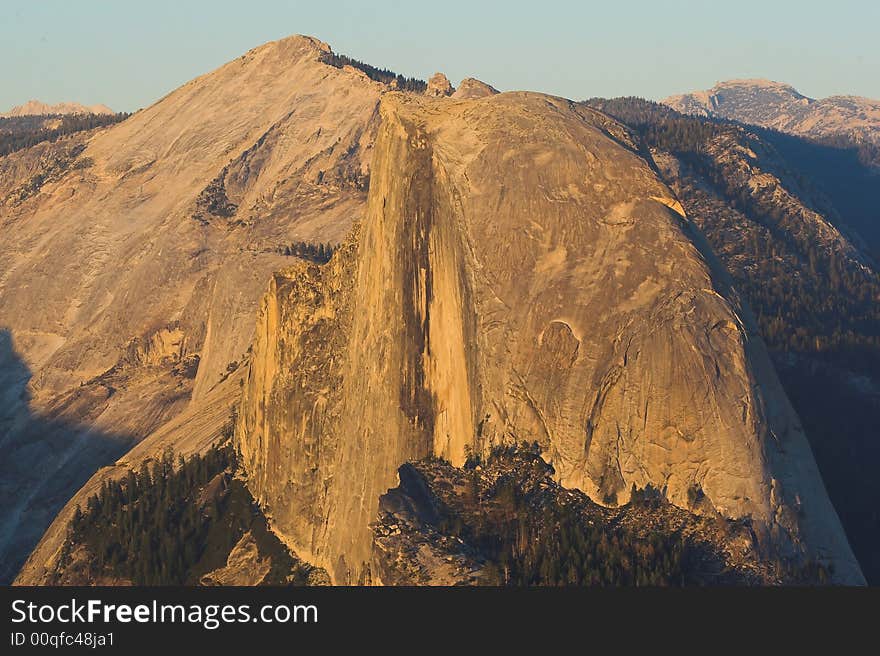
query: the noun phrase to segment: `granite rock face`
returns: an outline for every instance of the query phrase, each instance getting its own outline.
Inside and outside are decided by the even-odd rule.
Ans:
[[[434,99],[391,93],[382,98],[366,217],[347,245],[324,267],[305,265],[276,274],[259,312],[252,364],[236,432],[252,491],[272,516],[274,529],[304,558],[327,569],[337,584],[359,580],[371,556],[371,533],[380,495],[397,484],[397,469],[402,463],[433,455],[461,466],[469,453],[520,440],[535,441],[563,485],[578,488],[602,505],[626,503],[631,486],[664,488],[670,501],[685,508],[696,495],[703,499],[697,511],[753,520],[778,552],[801,553],[832,563],[839,582],[863,581],[824,487],[797,418],[781,388],[750,315],[675,197],[633,148],[624,129],[605,115],[557,98],[532,93],[506,93],[476,100]]]
[[[815,557],[832,564],[839,582],[863,581],[805,441],[748,313],[676,198],[642,158],[625,128],[603,114],[558,98],[528,93],[497,94],[489,85],[465,79],[456,92],[444,75],[433,77],[424,97],[395,92],[355,68],[325,65],[328,45],[308,37],[293,37],[255,49],[182,87],[118,125],[24,150],[0,159],[0,444],[8,455],[0,466],[0,577],[9,578],[48,525],[16,581],[39,585],[51,572],[76,503],[171,446],[184,456],[203,451],[218,439],[244,389],[235,431],[250,489],[262,505],[275,532],[304,559],[328,569],[336,583],[361,581],[373,556],[372,531],[382,495],[397,485],[400,465],[434,455],[461,466],[468,454],[523,440],[536,442],[560,482],[607,506],[624,504],[633,485],[662,488],[673,503],[709,515],[748,517],[772,550]],[[327,265],[285,257],[283,247],[297,241],[344,241]],[[232,564],[250,562],[246,542]]]
[[[454,91],[454,89],[446,76],[442,73],[438,72],[433,75],[428,81],[425,93],[427,96],[436,97],[443,97],[451,95]]]
[[[273,272],[292,263],[283,247],[299,241],[338,243],[364,211],[379,96],[386,87],[353,70],[338,69],[321,62],[329,46],[311,38],[296,36],[263,45],[188,83],[118,124],[0,157],[0,331],[8,331],[11,351],[26,373],[0,409],[0,442],[8,456],[0,466],[0,580],[9,580],[68,499],[103,465],[110,465],[139,442],[164,431],[184,415],[210,417],[215,439],[241,391],[222,384],[247,357],[258,303]],[[38,569],[56,548],[64,526],[55,527],[32,564]],[[198,443],[205,445],[211,435],[199,430]],[[178,434],[181,445],[191,437]]]
[[[452,95],[453,98],[460,99],[473,99],[495,95],[500,92],[490,85],[474,78],[465,78],[460,82],[459,86]]]
[[[880,100],[854,96],[835,96],[819,99],[808,98],[789,85],[764,79],[747,79],[719,82],[712,89],[671,96],[662,102],[682,113],[728,119],[769,128],[792,134],[817,138],[844,135],[858,142],[880,144]]]

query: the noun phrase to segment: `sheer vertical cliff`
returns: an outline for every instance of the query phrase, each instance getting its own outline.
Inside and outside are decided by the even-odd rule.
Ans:
[[[251,489],[272,518],[274,528],[305,558],[327,568],[337,584],[360,580],[370,560],[370,523],[375,520],[379,496],[394,485],[399,464],[434,454],[459,466],[470,452],[513,441],[537,441],[560,481],[609,506],[626,502],[632,485],[663,488],[672,502],[686,508],[697,495],[706,500],[699,510],[751,518],[776,553],[801,553],[832,563],[839,582],[863,580],[825,491],[799,422],[783,393],[750,316],[674,196],[633,148],[625,130],[602,114],[556,98],[526,93],[501,94],[473,100],[429,99],[394,93],[382,97],[366,215],[361,226],[327,266],[301,265],[276,274],[260,307],[252,362],[236,433]]]

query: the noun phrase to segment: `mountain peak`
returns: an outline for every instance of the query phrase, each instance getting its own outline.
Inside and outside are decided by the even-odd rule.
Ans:
[[[485,97],[495,95],[500,92],[490,85],[477,79],[468,77],[462,80],[459,85],[458,89],[453,93],[453,97],[459,99],[471,99]]]
[[[717,82],[712,90],[716,90],[747,87],[748,88],[772,90],[787,91],[799,96],[803,96],[794,87],[786,83],[776,81],[764,78],[740,78],[727,80]]]
[[[812,102],[812,100],[801,94],[791,85],[763,78],[746,78],[719,81],[711,89],[676,95],[666,98],[662,102],[682,113],[706,116],[717,115],[721,117],[739,119],[734,116],[725,116],[724,111],[732,112],[734,106],[739,107],[746,105],[761,107],[777,104],[781,102],[802,101]]]
[[[681,113],[732,120],[799,135],[818,137],[842,134],[854,137],[859,141],[880,142],[880,102],[855,96],[836,96],[816,100],[799,93],[792,85],[766,79],[735,79],[718,82],[711,89],[667,97],[662,102]]]
[[[259,52],[276,51],[300,51],[310,49],[316,52],[332,52],[331,48],[329,44],[313,36],[298,34],[294,34],[276,40],[267,42],[250,50],[245,56]]]
[[[21,105],[13,107],[8,113],[0,114],[0,118],[6,118],[22,116],[60,114],[64,115],[79,114],[114,114],[115,112],[104,104],[97,104],[88,106],[75,102],[65,102],[54,104],[48,104],[35,99],[32,99]]]

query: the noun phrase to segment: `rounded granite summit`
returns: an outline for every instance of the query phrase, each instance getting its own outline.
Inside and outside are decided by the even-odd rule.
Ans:
[[[492,96],[500,92],[490,85],[477,79],[468,77],[462,80],[452,97],[456,99],[474,99]]]

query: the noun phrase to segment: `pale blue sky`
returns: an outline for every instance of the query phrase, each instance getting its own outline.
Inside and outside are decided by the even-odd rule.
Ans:
[[[638,95],[658,99],[670,94],[709,87],[716,81],[736,77],[765,77],[790,83],[809,96],[852,94],[880,98],[880,1],[839,0],[688,2],[683,0],[571,2],[549,0],[493,2],[438,0],[428,3],[382,0],[355,3],[347,0],[270,1],[252,0],[155,0],[127,1],[0,0],[0,112],[31,98],[52,102],[106,103],[116,110],[134,110],[148,105],[186,81],[216,67],[259,44],[294,33],[312,34],[331,44],[334,50],[397,72],[424,78],[441,69],[456,85],[463,76],[476,76],[503,90],[532,89],[578,99],[594,96]]]

